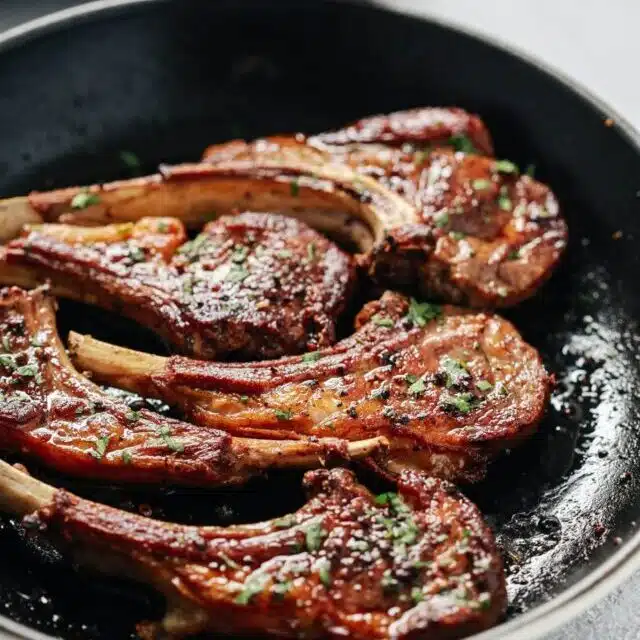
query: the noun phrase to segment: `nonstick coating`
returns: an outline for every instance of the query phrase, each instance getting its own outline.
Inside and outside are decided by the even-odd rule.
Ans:
[[[495,137],[498,154],[537,168],[536,176],[553,185],[569,221],[571,238],[566,259],[551,281],[534,299],[506,313],[541,353],[558,382],[548,415],[534,439],[494,465],[486,482],[466,489],[496,529],[508,566],[511,622],[486,637],[514,632],[527,620],[526,638],[542,633],[541,616],[521,614],[557,596],[566,600],[591,586],[588,576],[615,573],[622,554],[630,555],[640,510],[639,336],[638,253],[633,240],[640,235],[640,154],[637,141],[621,122],[607,127],[602,107],[532,63],[447,27],[361,5],[293,1],[145,2],[76,19],[8,47],[0,56],[0,195],[7,196],[38,189],[128,176],[119,152],[134,151],[150,172],[158,163],[196,159],[207,143],[298,130],[311,132],[334,127],[362,115],[422,105],[456,104],[483,115]],[[134,635],[134,621],[159,614],[162,603],[143,588],[74,571],[53,550],[26,539],[12,519],[0,519],[0,613],[46,633],[72,638],[121,638]],[[298,474],[275,475],[232,492],[135,492],[71,482],[45,472],[44,477],[96,499],[134,509],[146,503],[157,517],[216,524],[261,519],[293,509],[303,501]],[[80,305],[62,304],[59,317],[63,336],[71,328],[144,349],[163,348],[143,331],[106,313]]]

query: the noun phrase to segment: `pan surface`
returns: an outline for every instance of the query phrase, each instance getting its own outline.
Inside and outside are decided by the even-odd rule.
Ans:
[[[315,1],[186,0],[170,1],[99,2],[4,40],[0,62],[0,196],[38,189],[125,177],[131,170],[122,162],[121,151],[134,151],[149,172],[159,163],[197,158],[207,143],[298,130],[310,132],[331,128],[363,115],[422,105],[456,104],[481,114],[494,134],[498,155],[537,167],[536,176],[554,187],[569,221],[571,238],[566,260],[547,286],[532,300],[506,313],[541,353],[558,382],[546,420],[533,440],[496,463],[484,483],[464,490],[477,502],[497,532],[509,570],[510,609],[507,622],[482,638],[535,638],[562,622],[640,565],[636,524],[640,519],[640,338],[637,331],[640,303],[637,279],[640,259],[633,240],[640,235],[640,143],[637,136],[593,98],[531,62],[448,27],[359,4]],[[158,615],[161,604],[151,593],[126,583],[78,573],[49,547],[26,539],[14,520],[1,518],[0,527],[0,627],[23,637],[41,637],[34,630],[68,638],[133,638],[136,620]],[[143,506],[159,518],[217,524],[255,520],[285,512],[303,502],[298,474],[279,474],[232,492],[132,491],[92,485],[42,473],[44,478],[92,498],[131,509]],[[70,328],[147,350],[163,349],[147,333],[116,317],[81,305],[62,304],[58,319],[63,337]]]

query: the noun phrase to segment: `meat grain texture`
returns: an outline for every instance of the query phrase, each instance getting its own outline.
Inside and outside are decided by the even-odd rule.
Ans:
[[[53,299],[41,290],[27,292],[12,288],[0,290],[0,334],[2,338],[0,357],[0,450],[19,453],[64,473],[82,477],[124,483],[177,484],[207,487],[241,483],[269,468],[288,467],[318,467],[334,459],[344,460],[352,454],[365,455],[375,450],[380,442],[358,443],[355,448],[335,438],[295,442],[278,440],[269,442],[233,437],[228,433],[166,417],[145,409],[133,411],[123,402],[110,396],[74,369],[56,333]]]
[[[79,367],[91,371],[96,379],[177,405],[196,423],[253,438],[301,438],[334,436],[348,440],[384,436],[391,444],[388,458],[376,465],[379,471],[411,468],[454,480],[474,481],[483,477],[488,462],[502,450],[515,446],[534,432],[546,409],[551,381],[536,350],[526,343],[510,323],[495,314],[418,302],[388,291],[380,300],[368,303],[358,316],[356,333],[333,346],[308,354],[258,363],[213,363],[175,356],[168,359],[120,348],[74,334],[70,336],[71,355]]]
[[[349,298],[355,280],[352,258],[305,224],[283,216],[250,212],[208,223],[196,238],[188,242],[181,221],[169,218],[143,218],[137,222],[99,227],[76,227],[68,225],[45,225],[28,228],[22,237],[7,245],[0,267],[0,281],[29,287],[49,280],[54,293],[115,310],[152,329],[180,352],[210,359],[262,359],[303,352],[332,344],[335,340],[335,325]]]
[[[398,492],[374,496],[347,470],[309,472],[303,480],[310,499],[294,514],[266,522],[228,527],[194,527],[160,522],[87,501],[60,490],[27,524],[60,536],[84,561],[110,573],[123,573],[152,584],[167,596],[168,612],[161,622],[140,624],[138,631],[143,638],[177,638],[205,631],[293,638],[423,638],[432,640],[460,638],[494,625],[506,608],[504,570],[492,535],[475,506],[445,482],[406,471],[398,481]]]

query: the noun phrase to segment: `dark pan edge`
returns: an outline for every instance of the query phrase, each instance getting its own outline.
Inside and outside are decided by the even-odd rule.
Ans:
[[[475,636],[476,640],[535,640],[564,624],[603,598],[640,568],[640,530],[605,562],[577,583],[549,601],[506,623]],[[432,22],[449,31],[462,34],[519,59],[565,86],[604,115],[613,119],[616,127],[640,155],[640,133],[629,122],[603,101],[583,86],[562,72],[497,38],[485,35],[441,18],[398,9],[390,5],[389,0],[339,0],[344,3],[374,6],[387,11],[411,16],[417,20]],[[170,0],[95,0],[86,4],[57,11],[24,23],[0,33],[0,53],[53,30],[95,18],[104,12],[113,12],[137,5],[165,2]],[[0,615],[0,636],[9,640],[22,638],[33,640],[53,640],[53,636],[47,635]]]

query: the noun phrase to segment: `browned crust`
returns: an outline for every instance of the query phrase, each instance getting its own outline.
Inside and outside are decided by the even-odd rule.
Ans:
[[[159,398],[181,407],[195,422],[249,437],[273,438],[333,435],[348,439],[381,434],[391,441],[390,466],[396,470],[406,466],[424,469],[435,475],[474,481],[483,475],[487,461],[504,448],[511,447],[532,434],[546,409],[551,382],[536,350],[525,342],[510,323],[496,315],[411,303],[400,294],[386,293],[380,301],[369,303],[359,317],[357,332],[318,354],[257,363],[211,363],[176,357],[145,364],[144,355],[76,335],[70,336],[71,353],[79,367],[91,370],[97,379]],[[425,326],[416,325],[411,314],[423,309]]]

